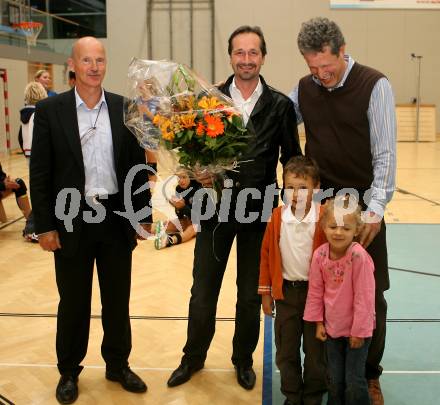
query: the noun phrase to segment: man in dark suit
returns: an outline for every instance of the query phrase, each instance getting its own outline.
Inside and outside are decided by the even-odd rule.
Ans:
[[[137,213],[151,202],[149,190],[133,195],[135,191],[147,182],[147,170],[137,171],[131,184],[124,184],[132,166],[145,163],[144,153],[123,123],[123,97],[103,91],[102,84],[106,69],[105,50],[101,42],[92,37],[83,37],[74,44],[69,62],[71,68],[76,74],[76,86],[69,91],[45,100],[36,107],[31,167],[31,187],[36,229],[41,247],[45,250],[54,252],[57,285],[60,297],[57,318],[56,346],[60,378],[55,395],[59,402],[65,404],[74,402],[78,395],[78,376],[82,369],[81,363],[87,352],[90,320],[93,268],[96,260],[101,295],[103,336],[101,352],[106,364],[106,379],[119,382],[128,392],[146,392],[146,384],[128,367],[128,359],[131,349],[131,333],[129,313],[132,250],[136,244],[136,232],[130,221],[114,212],[124,210],[124,203],[131,199],[131,208]],[[147,230],[152,219],[151,211],[140,220],[142,229]]]

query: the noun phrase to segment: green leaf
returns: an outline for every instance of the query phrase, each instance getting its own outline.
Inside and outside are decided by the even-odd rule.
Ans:
[[[236,128],[241,129],[245,129],[243,125],[243,121],[241,117],[236,115],[233,115],[232,118],[232,123]]]

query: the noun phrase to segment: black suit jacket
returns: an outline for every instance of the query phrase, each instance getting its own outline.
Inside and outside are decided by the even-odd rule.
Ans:
[[[78,124],[74,89],[67,92],[45,99],[37,104],[35,114],[30,172],[31,195],[36,233],[39,234],[54,230],[59,232],[62,247],[61,252],[67,255],[74,255],[80,239],[81,227],[83,223],[82,216],[83,210],[92,210],[85,202],[84,198],[85,188],[85,173]],[[124,183],[128,172],[135,164],[145,164],[144,152],[123,122],[123,97],[109,92],[104,92],[109,114],[112,133],[115,167],[122,209],[123,207]],[[67,188],[75,189],[79,191],[81,198],[79,213],[73,220],[73,230],[69,233],[63,221],[55,216],[55,210],[57,195]],[[133,193],[148,181],[146,170],[142,170],[135,176],[130,192],[133,207],[136,212],[150,204],[151,195],[148,189],[134,196]],[[125,232],[127,236],[127,242],[135,246],[135,230],[126,219]],[[151,222],[151,215],[147,215],[139,222]]]
[[[261,216],[264,206],[264,196],[267,185],[277,184],[276,170],[279,159],[283,166],[294,156],[301,155],[301,151],[298,134],[296,116],[293,103],[288,97],[268,85],[260,75],[263,91],[254,108],[247,124],[247,129],[250,136],[246,150],[240,157],[238,170],[226,172],[226,176],[232,180],[232,194],[228,220],[235,223],[236,201],[240,191],[247,188],[251,188],[259,190],[261,194],[261,199],[254,199],[248,198],[246,202],[246,215],[251,212],[256,212],[259,216],[255,222],[248,224],[240,224],[240,227],[247,229],[265,229],[266,225],[265,218],[261,221]],[[229,88],[234,77],[232,74],[219,89],[230,98]],[[218,216],[213,216],[210,220],[201,222],[205,228],[217,226]],[[277,196],[273,202],[274,209],[278,204]]]
[[[277,182],[276,170],[279,159],[283,167],[292,156],[302,155],[297,128],[297,122],[293,102],[285,95],[268,85],[260,75],[263,91],[254,108],[247,124],[248,133],[251,137],[248,142],[248,148],[239,160],[248,161],[240,164],[238,172],[230,173],[234,180],[234,185],[237,180],[241,187],[263,187]],[[229,89],[234,77],[233,75],[218,89],[231,98]]]

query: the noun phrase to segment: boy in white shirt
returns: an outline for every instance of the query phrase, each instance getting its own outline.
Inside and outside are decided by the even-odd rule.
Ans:
[[[295,156],[285,165],[283,175],[286,206],[279,207],[274,210],[270,221],[267,225],[262,245],[261,254],[259,286],[258,292],[262,295],[262,306],[265,314],[271,316],[275,300],[276,312],[275,325],[276,363],[280,371],[281,381],[281,392],[287,397],[283,405],[321,405],[323,395],[326,390],[324,346],[315,336],[315,324],[303,320],[304,309],[307,295],[309,266],[314,249],[326,241],[317,224],[320,213],[320,204],[313,202],[314,189],[320,189],[319,170],[313,159],[302,156]],[[304,374],[302,371],[300,347],[303,338],[304,364]]]

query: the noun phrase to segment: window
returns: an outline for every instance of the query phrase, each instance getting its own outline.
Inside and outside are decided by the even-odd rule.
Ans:
[[[30,0],[31,6],[45,12],[50,13],[63,19],[51,18],[47,18],[42,14],[33,13],[36,18],[32,20],[44,22],[45,26],[44,31],[41,33],[40,38],[53,38],[57,39],[72,38],[76,38],[86,36],[93,36],[102,38],[107,36],[106,25],[106,0]],[[61,19],[69,20],[79,25],[73,24]]]

